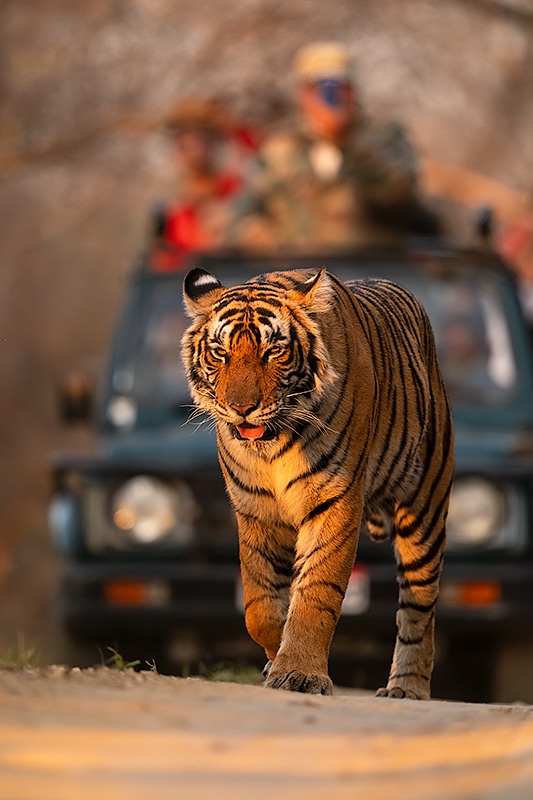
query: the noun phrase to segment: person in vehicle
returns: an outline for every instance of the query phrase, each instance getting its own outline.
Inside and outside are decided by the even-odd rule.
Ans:
[[[224,166],[224,153],[225,137],[222,128],[218,123],[219,113],[209,101],[186,100],[174,107],[167,120],[166,126],[172,136],[178,176],[178,186],[177,197],[166,211],[163,229],[156,249],[151,258],[151,268],[160,272],[178,268],[185,252],[210,250],[224,246],[232,199],[242,186],[242,178],[238,171]]]
[[[258,250],[271,248],[305,250],[396,243],[404,233],[436,234],[438,230],[436,219],[422,204],[418,195],[416,159],[414,151],[401,127],[394,123],[378,125],[369,121],[362,111],[349,53],[342,45],[334,42],[319,42],[302,47],[296,54],[295,70],[298,83],[297,96],[301,117],[300,129],[279,131],[266,138],[252,169],[245,190],[237,202],[232,236],[239,246]]]

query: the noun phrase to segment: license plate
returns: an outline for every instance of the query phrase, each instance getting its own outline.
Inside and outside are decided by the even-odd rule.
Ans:
[[[352,571],[347,588],[341,610],[342,616],[357,615],[362,614],[368,610],[370,603],[370,581],[368,572],[363,566],[355,566]],[[244,609],[243,593],[241,577],[239,573],[236,578],[235,591],[235,605],[241,613]]]

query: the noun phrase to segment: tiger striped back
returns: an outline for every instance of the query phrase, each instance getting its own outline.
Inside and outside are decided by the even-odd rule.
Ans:
[[[434,654],[434,614],[445,541],[445,522],[453,470],[453,433],[450,408],[437,361],[432,331],[424,308],[407,290],[386,280],[343,282],[324,271],[307,270],[270,273],[226,290],[212,274],[196,269],[188,274],[183,285],[186,308],[193,321],[183,338],[182,353],[195,403],[215,419],[220,463],[237,517],[246,624],[250,635],[265,649],[269,664],[266,686],[329,694],[332,688],[328,673],[329,649],[356,554],[359,533],[362,528],[378,539],[392,538],[399,574],[398,634],[388,684],[378,694],[428,699]]]

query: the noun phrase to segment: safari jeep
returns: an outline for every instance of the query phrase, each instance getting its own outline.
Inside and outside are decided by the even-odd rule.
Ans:
[[[213,425],[195,418],[179,356],[179,341],[187,323],[182,307],[181,283],[186,270],[195,265],[213,271],[225,285],[241,283],[254,274],[277,269],[326,265],[338,278],[385,277],[407,286],[422,300],[432,320],[442,368],[452,401],[456,428],[456,474],[448,521],[448,542],[437,614],[437,656],[432,695],[467,700],[533,700],[533,419],[533,368],[530,344],[511,274],[492,253],[426,245],[393,252],[326,256],[245,258],[229,254],[197,256],[175,272],[155,273],[142,266],[131,277],[101,387],[95,421],[100,443],[96,452],[80,455],[66,453],[53,458],[54,493],[50,513],[53,540],[64,559],[58,595],[59,609],[66,631],[78,640],[156,659],[159,669],[184,669],[225,661],[262,664],[262,652],[245,632],[235,525],[218,465]],[[331,651],[330,670],[334,682],[374,689],[384,683],[394,641],[397,588],[391,547],[362,538]]]

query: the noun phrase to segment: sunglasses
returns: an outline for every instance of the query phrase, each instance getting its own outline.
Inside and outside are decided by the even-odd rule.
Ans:
[[[337,79],[322,79],[314,81],[312,85],[315,92],[324,104],[332,108],[339,108],[345,105],[346,101],[346,90],[349,84]]]

